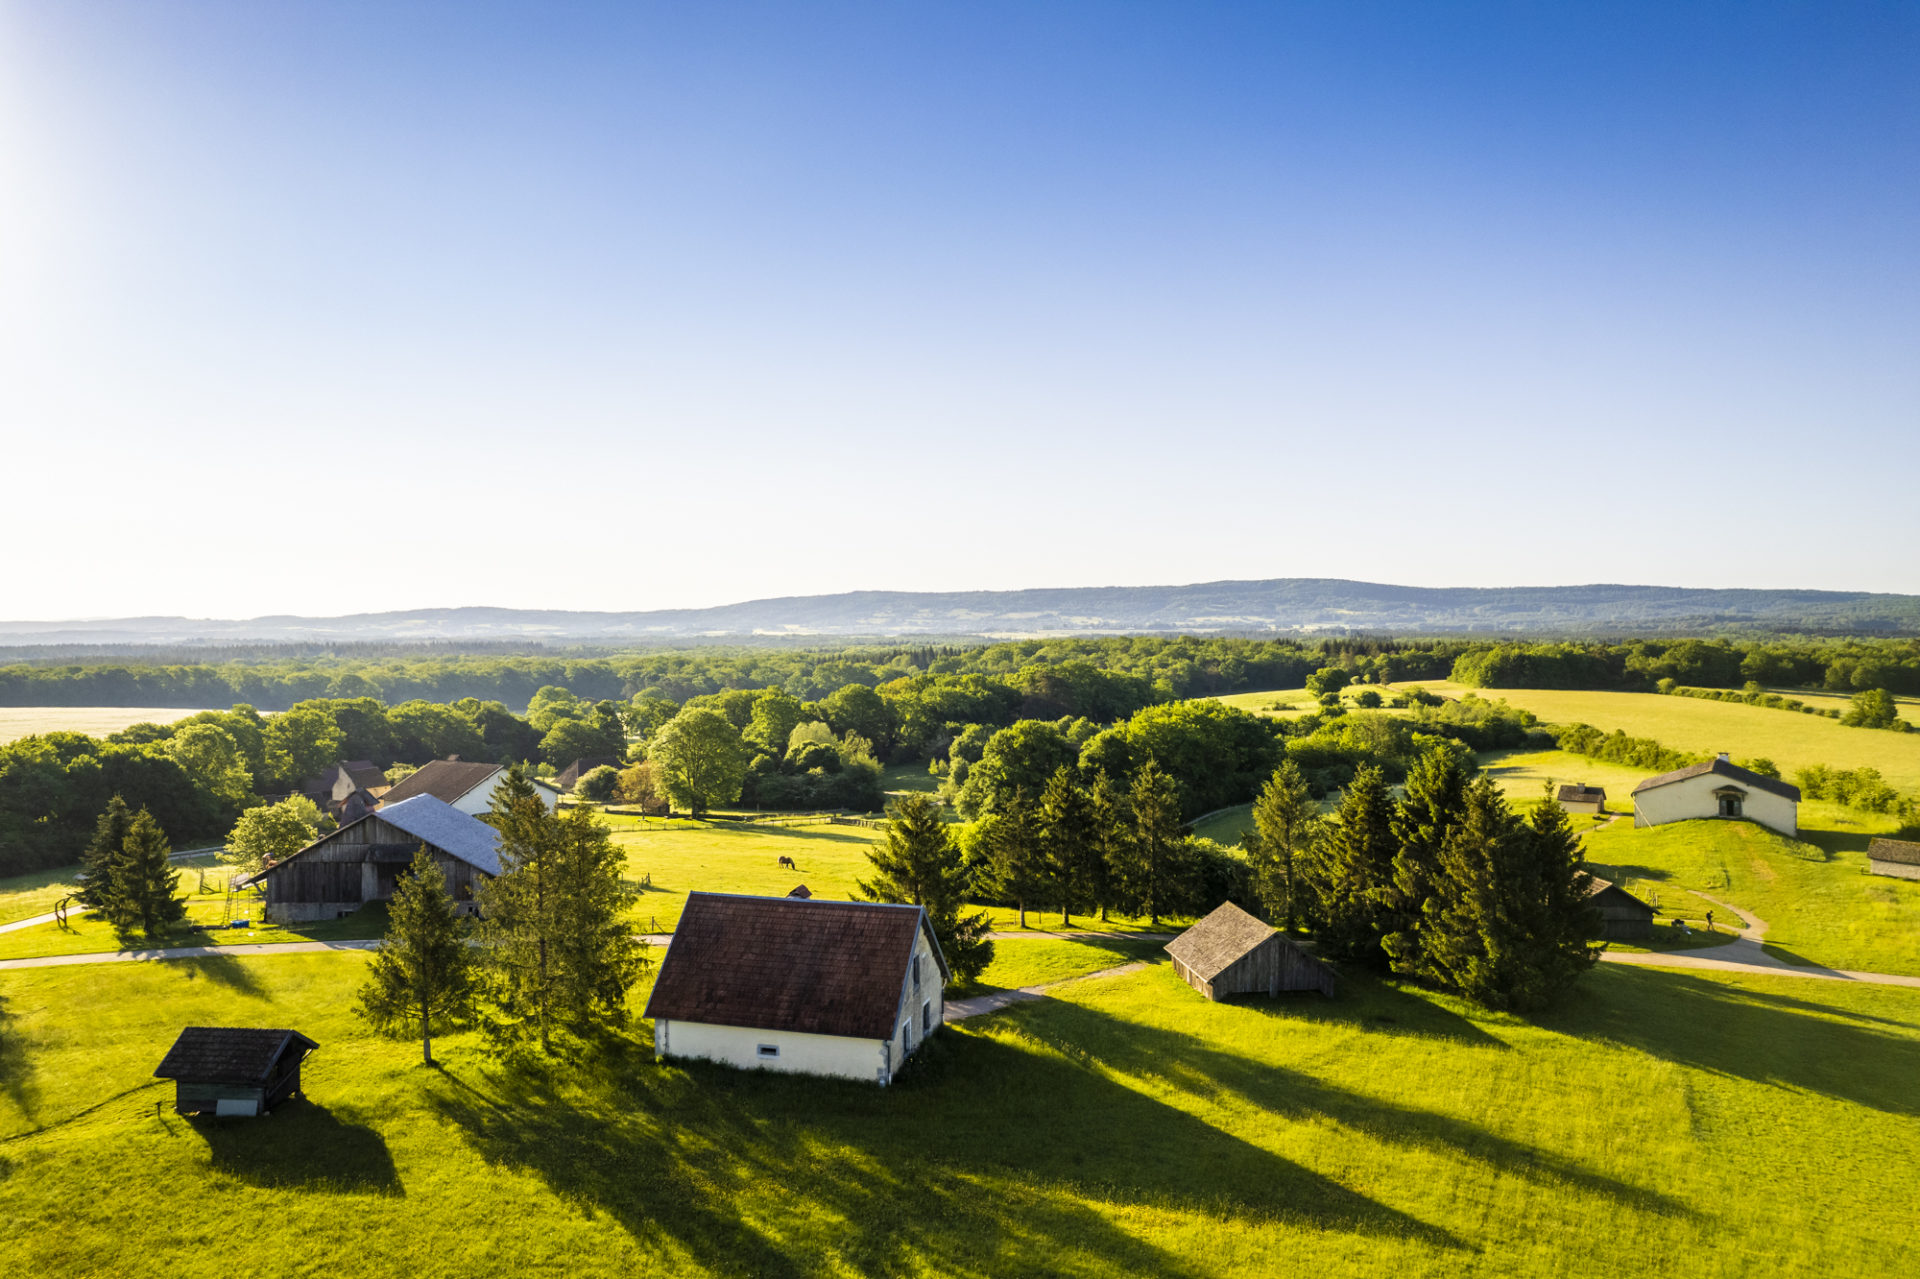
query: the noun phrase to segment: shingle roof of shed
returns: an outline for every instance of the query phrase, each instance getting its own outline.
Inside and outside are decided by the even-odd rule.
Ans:
[[[212,1027],[185,1027],[154,1073],[156,1077],[191,1083],[259,1084],[267,1081],[282,1056],[290,1050],[304,1054],[319,1047],[315,1042],[292,1030]]]
[[[1586,895],[1591,900],[1610,894],[1651,912],[1656,908],[1612,882],[1599,877],[1589,875],[1590,882]]]
[[[1920,865],[1920,842],[1906,841],[1882,838],[1875,838],[1870,841],[1868,855],[1870,859],[1912,865]]]
[[[1604,788],[1573,784],[1559,786],[1557,797],[1558,802],[1589,802],[1604,801],[1605,796]]]
[[[1204,980],[1210,980],[1276,934],[1276,930],[1230,902],[1225,902],[1164,947],[1171,956]]]
[[[428,763],[386,792],[382,799],[387,806],[421,795],[430,795],[451,805],[501,770],[500,765],[477,762],[435,760]]]
[[[688,897],[644,1016],[759,1029],[877,1039],[890,1038],[918,932],[925,929],[944,978],[948,970],[921,907],[693,893]]]
[[[1633,789],[1633,794],[1711,773],[1726,777],[1764,791],[1798,802],[1802,795],[1797,787],[1777,779],[1768,778],[1723,759],[1716,758],[1644,780]]]

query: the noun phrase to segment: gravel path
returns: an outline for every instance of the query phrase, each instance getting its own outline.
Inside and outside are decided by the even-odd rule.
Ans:
[[[1147,963],[1134,962],[1112,968],[1056,982],[1016,989],[994,991],[968,998],[949,1000],[945,1006],[943,1022],[955,1022],[997,1011],[1014,1004],[1034,1001],[1048,997],[1049,992],[1073,983],[1121,976],[1146,969]]]
[[[1710,948],[1659,953],[1603,953],[1603,961],[1645,966],[1860,982],[1875,984],[1920,987],[1920,977],[1877,973],[1792,964],[1766,951],[1762,942],[1769,925],[1752,913],[1702,892],[1694,894],[1735,916],[1743,926],[1735,940]]]

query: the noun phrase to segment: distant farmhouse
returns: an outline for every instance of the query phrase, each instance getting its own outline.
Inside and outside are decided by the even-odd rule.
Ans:
[[[1714,818],[1747,819],[1790,838],[1797,838],[1797,808],[1801,792],[1789,783],[1762,776],[1732,763],[1723,752],[1716,759],[1650,778],[1634,788],[1635,827],[1647,827],[1678,821]]]
[[[397,876],[404,871],[422,845],[426,846],[446,877],[448,890],[463,913],[475,910],[475,894],[480,882],[500,874],[499,836],[492,826],[430,795],[418,795],[378,810],[344,826],[258,873],[251,881],[265,886],[265,916],[276,923],[331,919],[351,914],[366,902],[391,899]]]
[[[1335,989],[1335,971],[1269,926],[1228,901],[1165,946],[1180,977],[1211,1001],[1235,994],[1277,995],[1282,992],[1312,990],[1331,997]]]
[[[300,1094],[302,1061],[319,1045],[297,1032],[283,1029],[188,1027],[182,1032],[153,1074],[176,1082],[175,1111],[181,1114],[212,1114],[218,1116],[260,1116],[288,1097]]]
[[[471,763],[453,758],[431,761],[393,787],[381,797],[381,809],[421,796],[431,796],[466,814],[477,816],[490,810],[495,790],[505,781],[508,770],[497,764]],[[558,804],[558,791],[549,783],[537,781],[534,788],[551,812]]]
[[[887,1084],[944,1018],[944,986],[951,976],[926,914],[919,906],[826,901],[693,892],[689,897],[644,1013],[653,1020],[656,1057],[710,1060],[744,1068],[839,1077]]]
[[[1869,873],[1920,881],[1920,842],[1875,838],[1870,841],[1868,849]]]
[[[1652,937],[1655,908],[1610,881],[1593,876],[1588,892],[1588,903],[1601,914],[1603,929],[1601,937],[1606,940],[1630,940]]]
[[[619,767],[621,761],[612,756],[602,756],[576,759],[565,769],[551,779],[553,784],[561,793],[572,793],[582,776],[598,767],[605,766]]]
[[[368,810],[390,789],[387,774],[368,760],[337,762],[302,784],[301,791],[323,811],[339,817],[350,801],[358,800],[361,813]]]
[[[1575,784],[1567,784],[1559,787],[1557,795],[1558,802],[1564,811],[1570,814],[1584,814],[1599,815],[1605,812],[1606,795],[1604,788]]]

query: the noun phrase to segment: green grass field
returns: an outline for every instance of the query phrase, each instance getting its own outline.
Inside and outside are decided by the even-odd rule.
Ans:
[[[27,736],[59,731],[68,731],[103,737],[141,722],[168,724],[200,712],[195,709],[165,708],[80,707],[0,707],[0,744]]]
[[[1528,1022],[1361,977],[1339,998],[1206,1004],[1161,964],[945,1031],[894,1088],[653,1063],[645,1023],[556,1066],[497,1056],[470,1035],[441,1040],[442,1071],[419,1068],[417,1044],[368,1038],[347,1010],[366,959],[347,953],[0,973],[0,1250],[16,1273],[182,1279],[252,1273],[382,1275],[1315,1276],[1750,1276],[1760,1257],[1769,1276],[1874,1279],[1914,1273],[1910,1172],[1920,1161],[1920,991],[1603,967],[1554,1015]],[[184,1121],[150,1071],[183,1024],[292,1025],[321,1043],[304,1074],[307,1096],[264,1120]]]

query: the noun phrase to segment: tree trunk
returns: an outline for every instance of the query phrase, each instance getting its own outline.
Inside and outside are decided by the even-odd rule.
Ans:
[[[1026,910],[1023,898],[1018,904],[1019,916],[1019,926],[1022,930],[1028,927],[1026,919]]]
[[[431,1052],[431,1043],[429,1001],[423,994],[420,1007],[422,1026],[423,1064],[430,1067],[434,1064]]]

